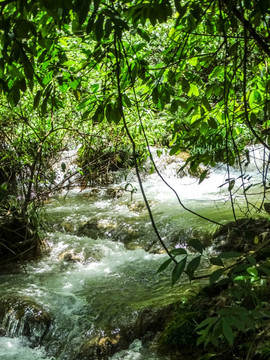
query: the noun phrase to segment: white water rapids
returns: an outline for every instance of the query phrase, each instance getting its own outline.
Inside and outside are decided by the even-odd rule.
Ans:
[[[77,359],[86,338],[102,334],[105,328],[116,334],[120,326],[125,328],[132,322],[141,308],[161,303],[166,299],[175,300],[186,291],[185,285],[170,287],[170,271],[156,275],[156,270],[166,258],[166,254],[150,253],[138,246],[142,238],[145,243],[152,242],[155,237],[146,208],[142,205],[142,197],[134,174],[130,173],[126,180],[114,185],[116,196],[111,196],[105,188],[97,188],[95,192],[90,189],[82,191],[78,188],[66,194],[62,194],[48,202],[46,206],[46,238],[51,250],[48,256],[44,256],[41,260],[26,264],[22,269],[10,274],[1,275],[0,291],[2,296],[26,297],[40,304],[50,315],[52,319],[49,330],[40,345],[36,346],[18,331],[18,321],[9,319],[9,328],[5,336],[0,338],[0,360],[70,360]],[[157,165],[166,179],[178,193],[185,206],[202,215],[218,222],[223,222],[232,218],[227,190],[228,186],[219,186],[226,183],[227,174],[223,167],[217,169],[198,186],[198,179],[187,176],[181,178],[177,176],[180,159],[168,162],[168,157],[164,156],[156,159]],[[186,211],[181,207],[172,191],[164,185],[156,174],[146,176],[143,184],[157,225],[165,242],[174,236],[186,235],[190,230],[207,228],[211,230],[216,226]],[[128,348],[114,354],[110,360],[159,360],[166,359],[155,354],[154,349],[138,339],[134,339]],[[253,175],[251,180],[255,183],[262,178],[256,165],[250,166],[247,174]],[[89,222],[95,224],[93,235],[79,233],[80,227]],[[235,169],[230,175],[236,179],[236,187],[241,178],[237,180],[238,173]],[[125,187],[129,190],[137,188],[132,194],[126,191],[116,192]],[[261,200],[256,194],[252,200],[259,204]],[[243,204],[243,195],[236,195]],[[39,330],[36,328],[34,336],[39,337]],[[131,246],[128,238],[134,238]]]

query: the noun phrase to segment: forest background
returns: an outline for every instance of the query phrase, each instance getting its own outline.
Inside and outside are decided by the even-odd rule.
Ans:
[[[200,183],[207,177],[210,168],[221,162],[227,165],[227,185],[233,213],[236,221],[234,193],[241,190],[246,199],[245,215],[249,217],[254,207],[249,198],[249,192],[254,186],[245,177],[244,163],[249,162],[248,144],[261,144],[264,149],[264,162],[260,187],[263,202],[254,210],[263,211],[269,186],[267,151],[270,147],[269,57],[270,53],[269,14],[270,0],[217,0],[193,1],[145,0],[138,1],[62,0],[17,1],[3,0],[0,4],[0,35],[1,49],[0,68],[1,110],[0,127],[0,185],[1,257],[16,260],[33,248],[38,252],[41,242],[39,234],[40,222],[39,210],[43,202],[49,195],[65,186],[76,175],[68,172],[62,183],[57,182],[53,165],[62,151],[79,147],[79,161],[76,173],[81,174],[82,186],[89,186],[98,181],[106,183],[108,172],[123,167],[135,166],[140,180],[140,166],[147,156],[151,157],[150,146],[165,148],[173,155],[186,152],[186,165],[191,173],[197,173]],[[231,347],[239,334],[252,332],[254,341],[260,332],[267,332],[269,313],[267,302],[258,294],[267,286],[270,273],[268,238],[252,253],[225,252],[211,258],[211,264],[219,267],[209,274],[211,284],[222,281],[231,286],[230,293],[233,299],[226,312],[219,309],[196,328],[199,335],[197,343],[217,347],[227,342]],[[164,245],[169,257],[159,271],[174,263],[171,282],[177,282],[183,272],[192,280],[201,260],[203,245],[195,240],[192,245],[198,255],[188,263],[184,248],[173,252]],[[238,165],[242,178],[241,188],[235,189],[234,179],[230,178],[230,169]],[[10,233],[14,234],[14,229],[24,241],[17,254],[18,241],[13,248]],[[252,295],[252,306],[248,307],[239,301],[248,293]],[[270,354],[270,346],[263,343],[264,354]],[[151,218],[151,210],[145,199]],[[202,163],[205,170],[199,171]],[[157,236],[158,232],[152,219]]]

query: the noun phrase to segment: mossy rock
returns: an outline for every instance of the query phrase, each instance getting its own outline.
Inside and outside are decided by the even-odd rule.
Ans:
[[[107,194],[110,198],[117,199],[119,198],[124,194],[124,190],[120,187],[109,187],[106,191],[106,196]]]
[[[129,321],[118,319],[119,323],[115,324],[116,328],[111,328],[113,324],[104,327],[100,334],[92,334],[90,338],[89,335],[85,335],[85,341],[75,358],[79,360],[90,360],[88,359],[106,360],[118,351],[128,348],[135,339],[148,340],[153,339],[156,333],[161,330],[168,319],[170,319],[172,313],[175,308],[175,304],[169,304],[165,306],[151,307],[140,310],[135,315],[131,314]]]
[[[91,359],[106,360],[116,352],[128,346],[124,341],[120,334],[112,334],[108,335],[104,334],[105,335],[92,337],[86,340],[77,354],[76,359],[85,360]]]
[[[2,324],[1,329],[4,330],[6,335],[11,337],[26,336],[32,346],[40,345],[44,337],[49,330],[51,322],[51,316],[47,309],[42,305],[36,302],[29,297],[15,294],[11,295],[7,295],[0,298],[0,323]]]
[[[131,202],[128,206],[129,210],[137,213],[141,213],[142,211],[146,210],[146,206],[144,202],[142,201],[134,201],[136,202]]]

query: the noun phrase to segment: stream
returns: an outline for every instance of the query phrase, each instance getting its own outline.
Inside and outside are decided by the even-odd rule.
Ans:
[[[157,354],[151,336],[147,337],[154,329],[150,328],[143,334],[141,328],[146,326],[153,313],[148,309],[168,305],[185,298],[190,290],[190,285],[186,277],[172,288],[170,281],[170,270],[157,274],[157,269],[167,258],[156,238],[133,171],[119,177],[119,181],[112,186],[106,187],[98,187],[82,190],[78,188],[58,194],[47,202],[44,209],[45,235],[48,251],[42,259],[30,262],[8,274],[1,275],[1,298],[6,298],[8,310],[4,318],[5,337],[1,335],[0,325],[0,360],[76,360],[80,359],[141,360],[170,360]],[[163,176],[178,193],[185,206],[203,216],[222,223],[233,219],[227,188],[226,171],[224,167],[216,168],[199,186],[197,178],[189,176],[178,177],[177,172],[182,161],[175,156],[173,161],[164,154],[161,158],[156,157],[157,164]],[[144,175],[143,184],[156,224],[165,243],[176,247],[185,246],[188,238],[204,232],[208,234],[218,226],[183,209],[172,192],[160,179],[156,174]],[[248,166],[254,183],[261,178],[257,164]],[[95,346],[98,338],[100,349],[104,348],[104,356],[99,353]],[[244,195],[236,194],[240,204],[244,204]],[[259,203],[261,199],[258,195],[253,195],[253,201]],[[114,354],[106,353],[108,347],[115,349]],[[238,171],[230,173],[237,181]],[[240,217],[245,215],[236,207]]]

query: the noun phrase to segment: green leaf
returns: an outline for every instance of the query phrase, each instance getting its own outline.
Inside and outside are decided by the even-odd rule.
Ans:
[[[153,27],[155,27],[157,20],[155,12],[153,11],[154,9],[150,12],[149,17],[149,19]]]
[[[196,332],[201,329],[210,326],[208,325],[212,325],[217,321],[217,317],[208,317],[205,319],[199,324],[198,325],[195,330]]]
[[[61,169],[64,173],[66,170],[66,163],[62,162],[61,165]]]
[[[196,95],[194,96],[199,96],[199,90],[197,85],[193,83],[190,84],[190,89],[188,93],[189,96]]]
[[[210,105],[208,100],[206,96],[203,96],[201,100],[202,100],[202,102],[208,112],[209,111],[211,110],[211,105]]]
[[[200,176],[199,180],[199,184],[204,181],[204,180],[206,177],[208,173],[208,170],[204,170]]]
[[[205,248],[203,244],[198,239],[194,238],[192,238],[189,242],[189,246],[193,247],[195,250],[202,254],[202,253]]]
[[[261,93],[257,90],[253,90],[253,92],[252,90],[249,97],[249,101],[250,107],[252,107],[254,103],[260,103],[262,99]]]
[[[124,106],[129,107],[133,106],[132,105],[132,104],[130,100],[127,95],[123,94],[123,102]]]
[[[22,79],[21,79],[17,81],[19,89],[23,92],[25,92],[27,87],[26,88],[26,83],[24,78]]]
[[[81,0],[77,2],[80,4],[80,9],[78,11],[79,20],[79,24],[82,25],[86,19],[88,14],[90,4],[90,0]]]
[[[40,101],[41,95],[42,94],[40,90],[38,90],[34,98],[33,109],[36,109],[38,106]]]
[[[224,252],[218,255],[220,256],[218,257],[228,259],[233,258],[240,257],[242,254],[239,252]]]
[[[180,19],[185,15],[187,11],[188,3],[183,6],[180,5],[180,1],[179,0],[175,0],[174,2],[175,6],[176,9],[179,14],[178,17],[178,19]]]
[[[11,101],[11,103],[15,106],[17,105],[20,100],[20,92],[18,87],[16,83],[15,84],[12,88],[9,94],[9,101]]]
[[[89,105],[90,105],[91,101],[91,100],[90,98],[86,98],[84,99],[80,102],[78,106],[78,110],[82,110]]]
[[[179,104],[177,100],[174,99],[171,104],[170,108],[170,112],[173,113],[175,113],[178,109]]]
[[[159,273],[165,270],[170,264],[173,260],[173,258],[170,258],[168,259],[160,265],[160,266],[157,271],[157,273]]]
[[[103,15],[99,15],[99,16],[95,24],[95,33],[96,39],[98,42],[101,41],[101,40],[103,36],[103,27],[104,17]]]
[[[137,28],[137,32],[142,38],[148,42],[150,42],[150,38],[147,32],[147,31],[144,30],[140,28]]]
[[[190,85],[187,79],[185,78],[183,78],[181,82],[183,92],[187,94],[189,93],[190,89]]]
[[[80,80],[76,80],[72,81],[70,84],[69,82],[69,87],[70,87],[74,90],[76,90],[80,82],[78,81]]]
[[[176,264],[172,272],[172,287],[176,283],[182,274],[184,270],[186,264],[187,258],[187,256],[186,256],[177,264]]]
[[[122,115],[121,110],[118,105],[117,102],[112,109],[111,114],[111,120],[116,124],[118,124],[120,122]]]
[[[224,269],[219,269],[215,271],[210,275],[209,281],[210,285],[211,285],[217,281],[223,274],[224,273]]]
[[[187,275],[188,275],[190,280],[192,280],[194,273],[197,269],[200,264],[201,258],[201,256],[198,256],[194,258],[188,263],[186,270]]]
[[[210,128],[215,129],[217,129],[218,125],[217,127],[217,123],[216,120],[212,117],[211,116],[208,120],[208,124]]]
[[[252,276],[257,278],[258,276],[258,271],[257,269],[253,267],[248,267],[246,271]]]
[[[245,263],[244,264],[240,264],[235,266],[232,270],[231,273],[233,274],[242,273],[243,271],[247,271],[246,270],[250,265]]]
[[[22,52],[22,56],[21,56],[24,69],[25,74],[28,79],[31,80],[33,78],[34,74],[34,72],[33,67],[28,58],[25,54],[26,53]]]
[[[235,184],[235,180],[233,179],[229,181],[228,191],[230,191],[234,188]],[[231,162],[230,160],[228,161],[229,165],[233,165],[234,159],[233,161],[232,159],[233,162]]]
[[[182,109],[187,110],[189,109],[188,105],[189,104],[183,101],[179,101],[181,100],[178,101],[180,107],[181,105]]]
[[[216,257],[212,257],[210,258],[210,262],[212,265],[223,266],[224,266],[222,259],[218,256]]]
[[[259,266],[258,269],[259,271],[268,276],[270,276],[270,269],[269,268],[262,265],[263,266]]]
[[[111,115],[113,107],[111,103],[110,103],[108,104],[107,104],[105,112],[106,118],[109,123],[111,123]]]
[[[155,86],[152,92],[152,97],[154,104],[157,104],[159,99],[159,95],[158,88],[159,87]]]
[[[242,332],[245,332],[246,330],[245,324],[240,317],[236,316],[231,316],[229,317],[230,323],[230,324],[234,326],[239,330]]]
[[[171,156],[180,152],[181,149],[181,145],[179,144],[177,144],[171,148],[170,153]]]
[[[211,343],[216,347],[220,346],[219,345],[219,337],[221,333],[221,320],[219,319],[214,325],[211,331]]]
[[[106,37],[109,37],[111,35],[113,28],[113,27],[112,23],[110,19],[107,19],[105,25],[105,29]]]
[[[93,12],[92,16],[89,18],[86,29],[86,33],[89,34],[91,33],[94,25],[95,17],[95,12]]]
[[[185,249],[181,248],[176,248],[178,249],[173,249],[171,252],[171,254],[175,256],[180,255],[187,255],[187,251]]]
[[[48,97],[46,96],[42,103],[41,108],[42,115],[45,115],[46,111],[47,111]]]
[[[93,115],[92,119],[94,124],[97,123],[99,123],[103,121],[104,117],[104,109],[103,104],[100,104],[97,108],[94,115]]]
[[[226,339],[230,345],[231,346],[233,345],[234,337],[234,335],[231,327],[226,318],[223,318],[222,321],[222,328],[223,334]]]

